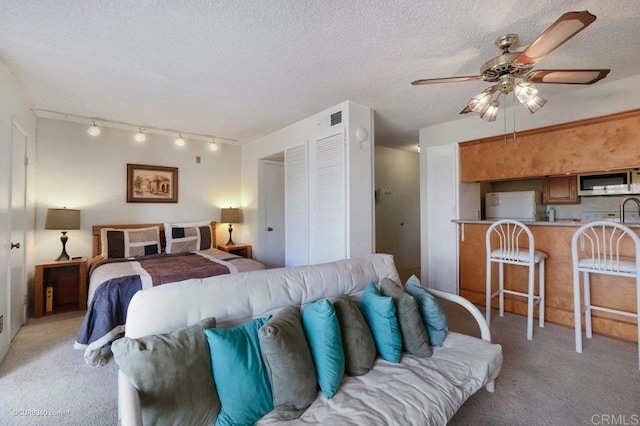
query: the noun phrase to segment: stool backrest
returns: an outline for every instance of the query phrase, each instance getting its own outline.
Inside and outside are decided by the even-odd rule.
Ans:
[[[583,262],[583,266],[591,270],[602,273],[628,273],[633,271],[640,271],[640,238],[628,227],[615,222],[605,221],[594,221],[581,226],[574,234],[572,240],[572,257],[575,268],[582,259],[589,262]],[[578,248],[585,254],[581,257],[578,252]],[[626,253],[623,257],[620,253],[621,249]]]
[[[491,225],[486,232],[486,248],[487,256],[491,258],[498,258],[509,262],[534,264],[535,246],[534,236],[526,225],[521,222],[514,220],[500,220]]]

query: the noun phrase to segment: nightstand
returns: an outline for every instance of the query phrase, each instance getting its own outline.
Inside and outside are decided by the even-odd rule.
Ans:
[[[252,257],[252,246],[245,244],[238,243],[229,245],[225,244],[216,246],[218,249],[226,252],[242,256],[251,259]]]
[[[85,310],[87,306],[87,257],[65,261],[50,261],[36,264],[34,291],[34,317],[40,317],[44,315],[50,315],[77,310]],[[47,292],[51,293],[51,301],[47,304]]]

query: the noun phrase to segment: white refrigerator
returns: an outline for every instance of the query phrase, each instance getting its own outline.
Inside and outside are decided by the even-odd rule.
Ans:
[[[516,191],[512,192],[493,192],[485,194],[485,202],[486,220],[512,219],[522,221],[542,221],[546,219],[545,208],[542,202],[542,195],[540,191]]]

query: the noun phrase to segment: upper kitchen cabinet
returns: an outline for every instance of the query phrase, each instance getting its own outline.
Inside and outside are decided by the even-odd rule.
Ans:
[[[548,177],[543,179],[543,190],[542,194],[543,198],[543,204],[580,204],[580,199],[577,193],[577,180],[576,176],[559,176],[555,177]]]
[[[588,173],[610,170],[630,169],[640,165],[640,109],[622,113],[546,127],[518,133],[516,138],[500,136],[459,143],[461,182],[466,183],[542,177],[558,175]]]

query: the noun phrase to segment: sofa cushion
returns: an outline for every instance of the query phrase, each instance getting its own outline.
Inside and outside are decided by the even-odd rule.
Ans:
[[[429,357],[432,353],[427,333],[416,301],[411,294],[406,292],[396,283],[389,279],[383,279],[380,285],[380,291],[384,296],[388,296],[393,298],[396,311],[404,349],[411,354],[420,357]]]
[[[139,392],[143,424],[167,425],[176,424],[210,424],[216,420],[220,407],[220,403],[212,377],[211,362],[207,341],[202,329],[216,326],[215,318],[209,318],[187,327],[178,329],[165,334],[151,335],[134,339],[124,337],[113,342],[111,348],[115,361]],[[190,410],[183,410],[186,405]]]
[[[301,322],[301,313],[298,307],[290,306],[276,313],[265,325],[261,327],[258,333],[261,352],[270,381],[272,390],[274,407],[279,416],[284,419],[296,419],[312,403],[316,396],[317,381],[314,365]]]
[[[390,362],[397,363],[401,360],[402,340],[398,324],[394,303],[392,298],[381,295],[374,283],[370,282],[366,287],[362,294],[361,305],[363,315],[367,323],[371,330],[377,350],[384,359]]]
[[[366,374],[372,367],[376,356],[376,349],[372,334],[360,310],[348,295],[344,295],[333,302],[334,307],[340,324],[343,346],[345,357],[345,369],[347,374],[353,376]]]
[[[419,279],[414,275],[407,280],[405,286],[405,290],[414,297],[419,307],[431,345],[437,347],[442,346],[447,334],[448,328],[445,312],[437,301],[435,297],[422,288]]]
[[[221,409],[215,425],[253,424],[273,408],[273,400],[267,371],[262,361],[259,344],[258,331],[270,318],[259,318],[242,324],[230,329],[219,329],[207,328],[203,329],[209,344],[212,366],[213,376],[218,392],[221,404]]]
[[[302,321],[304,330],[309,343],[313,360],[315,365],[318,383],[322,392],[327,398],[331,398],[336,392],[344,375],[345,369],[345,361],[339,322],[332,304],[326,299],[308,303],[302,311]]]

